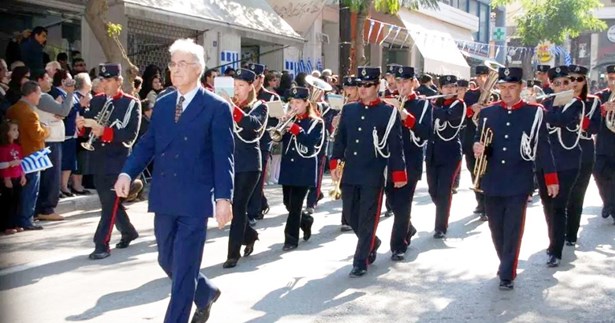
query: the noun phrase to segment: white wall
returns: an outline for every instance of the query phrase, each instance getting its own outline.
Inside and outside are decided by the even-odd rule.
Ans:
[[[261,54],[260,59],[260,63],[266,65],[269,70],[273,70],[280,71],[284,70],[284,51],[282,46],[278,45],[264,45],[260,46],[260,50]],[[267,52],[271,52],[264,55],[262,54]]]
[[[323,33],[329,35],[329,43],[322,43],[323,51],[323,66],[332,70],[335,74],[339,74],[339,47],[340,49],[339,40],[339,23],[332,23],[324,21],[323,24]]]

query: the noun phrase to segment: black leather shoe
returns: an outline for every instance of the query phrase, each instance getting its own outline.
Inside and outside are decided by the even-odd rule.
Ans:
[[[483,207],[478,206],[474,209],[473,213],[476,214],[480,214],[485,213],[485,211]]]
[[[246,257],[252,254],[254,250],[254,247],[255,243],[258,239],[257,237],[255,240],[250,243],[247,244],[244,249],[244,257]]]
[[[39,225],[32,225],[30,226],[26,226],[22,228],[27,231],[43,230],[43,227]]]
[[[575,246],[575,242],[571,241],[566,241],[566,246]]]
[[[610,216],[608,208],[604,207],[603,206],[601,213],[602,218],[606,218],[605,219],[609,217]]]
[[[393,211],[389,210],[385,212],[384,216],[386,217],[390,217],[394,215]]]
[[[393,251],[391,258],[392,261],[403,261],[405,258],[405,253],[398,251]]]
[[[223,268],[233,268],[237,265],[238,259],[230,258],[232,259],[227,259],[223,264]]]
[[[291,244],[290,244],[284,244],[283,249],[281,250],[286,251],[290,251],[295,249],[299,246]]]
[[[366,274],[367,272],[367,270],[354,266],[349,274],[349,277],[354,278],[360,277]]]
[[[213,303],[217,301],[221,294],[221,290],[216,290],[214,296],[210,302],[203,308],[201,309],[196,309],[191,321],[191,323],[206,323],[209,318],[211,310]]]
[[[410,245],[412,237],[417,234],[417,230],[412,224],[406,237],[406,238],[408,242],[408,245]]]
[[[98,260],[106,258],[110,256],[110,252],[108,250],[106,251],[95,251],[90,254],[89,257],[90,260]]]
[[[501,281],[500,279],[499,289],[502,290],[510,290],[514,289],[514,285],[513,281],[504,279],[502,279]]]
[[[132,241],[138,238],[139,237],[138,233],[136,236],[129,238],[121,238],[121,240],[116,244],[116,248],[119,249],[123,249],[128,247]]]
[[[554,267],[558,267],[560,263],[560,259],[559,259],[555,256],[554,255],[550,255],[548,260],[547,262],[547,266],[552,268]]]
[[[486,214],[485,213],[481,213],[479,218],[481,222],[482,221],[488,221],[488,218]]]
[[[349,225],[342,225],[340,229],[341,232],[348,232],[353,230],[351,226]]]
[[[374,263],[377,257],[377,251],[381,244],[381,241],[377,236],[375,241],[374,246],[371,252],[369,253],[368,258],[368,264],[370,264]]]
[[[445,238],[445,234],[443,233],[444,232],[436,231],[433,236],[433,238],[438,239],[443,239]]]
[[[310,239],[311,235],[311,228],[313,224],[314,220],[312,216],[308,215],[304,215],[304,221],[302,221],[301,229],[302,229],[304,233],[303,237],[304,241],[308,241]]]
[[[267,214],[269,211],[270,210],[269,205],[265,205],[262,210],[262,212],[261,212],[264,217],[264,214]]]

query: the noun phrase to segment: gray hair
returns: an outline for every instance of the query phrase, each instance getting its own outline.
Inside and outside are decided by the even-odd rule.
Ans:
[[[75,83],[75,89],[77,90],[81,90],[83,89],[85,85],[91,85],[92,82],[88,73],[83,72],[78,74],[74,77]]]
[[[27,81],[21,86],[21,90],[22,94],[24,97],[28,96],[33,93],[38,91],[36,90],[40,89],[40,87],[38,83],[34,81]]]
[[[48,73],[51,69],[55,68],[57,70],[62,68],[60,63],[57,61],[51,61],[47,63],[45,67],[45,69]]]
[[[196,44],[193,39],[178,39],[170,46],[169,51],[171,55],[177,52],[187,53],[193,55],[197,63],[200,67],[200,75],[201,77],[205,69],[205,51],[203,46]]]

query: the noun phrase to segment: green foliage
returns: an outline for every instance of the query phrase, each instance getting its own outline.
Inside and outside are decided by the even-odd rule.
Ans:
[[[118,38],[122,30],[122,25],[120,24],[116,24],[109,22],[108,22],[106,28],[107,26],[107,35],[111,38]]]
[[[517,0],[521,2],[522,14],[515,18],[517,26],[517,34],[524,46],[535,46],[544,41],[549,41],[555,44],[561,44],[568,38],[573,38],[578,37],[581,33],[589,31],[599,31],[603,30],[607,27],[605,23],[599,19],[593,16],[591,11],[602,6],[601,0]],[[513,2],[516,0],[492,0],[492,7],[502,6]]]
[[[389,14],[396,14],[402,7],[414,10],[418,9],[419,5],[423,7],[432,8],[438,8],[438,0],[375,0],[371,1],[359,0],[341,0],[342,5],[350,7],[351,12],[362,13],[369,11],[368,5],[373,2],[374,7],[377,11]]]

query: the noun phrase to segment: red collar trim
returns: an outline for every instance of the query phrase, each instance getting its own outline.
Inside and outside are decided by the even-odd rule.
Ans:
[[[413,93],[409,95],[405,98],[408,100],[414,100],[419,96],[415,93]]]
[[[507,110],[515,110],[519,109],[525,105],[525,101],[521,100],[509,107],[503,101],[499,101],[498,104],[503,108]]]
[[[120,99],[123,95],[124,97],[124,94],[122,90],[119,90],[118,93],[116,93],[113,97],[114,100]]]
[[[243,109],[244,107],[248,106],[248,102],[249,104],[248,100],[243,100],[245,101],[240,102],[240,104],[238,104],[238,107]]]
[[[458,99],[456,98],[451,98],[449,99],[445,99],[443,103],[443,104],[448,106],[449,105],[450,105]]]
[[[367,103],[363,102],[362,102],[364,106],[368,107],[372,107],[376,106],[382,102],[380,98],[376,98],[376,99]]]
[[[309,115],[306,111],[306,113],[299,115],[296,116],[297,120],[303,120],[310,117],[309,116]]]

